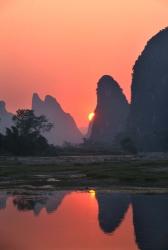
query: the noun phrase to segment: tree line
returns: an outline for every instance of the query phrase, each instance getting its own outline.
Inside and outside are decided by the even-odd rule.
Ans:
[[[6,129],[6,133],[4,135],[0,133],[0,150],[1,154],[22,155],[38,155],[49,154],[53,151],[54,147],[54,146],[48,144],[48,142],[46,138],[42,135],[44,132],[48,132],[52,129],[53,125],[52,123],[48,122],[48,121],[45,116],[37,116],[35,115],[33,110],[25,109],[19,109],[13,117],[13,126],[11,127]]]

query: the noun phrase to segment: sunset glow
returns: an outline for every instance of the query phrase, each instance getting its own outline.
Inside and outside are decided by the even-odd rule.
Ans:
[[[0,99],[6,101],[8,110],[13,112],[18,108],[30,108],[32,93],[36,92],[43,97],[47,94],[52,95],[56,97],[66,112],[70,113],[77,122],[78,126],[86,126],[88,122],[87,114],[96,107],[96,96],[95,92],[98,79],[105,74],[110,74],[119,82],[128,99],[130,100],[130,91],[132,67],[135,61],[149,39],[161,29],[168,25],[168,2],[163,0],[129,0],[125,1],[121,0],[73,0],[69,1],[65,0],[8,0],[0,2],[0,39],[1,43],[0,50]]]
[[[95,114],[96,113],[93,112],[89,113],[88,118],[89,121],[92,121],[95,116]]]
[[[168,218],[167,170],[164,164],[167,160],[168,150],[167,130],[168,122],[168,0],[0,0],[0,181],[0,250],[143,250],[147,249],[156,250],[168,249]]]

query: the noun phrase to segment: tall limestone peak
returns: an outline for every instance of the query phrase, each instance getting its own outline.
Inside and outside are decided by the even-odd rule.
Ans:
[[[113,76],[107,75],[105,75],[101,77],[98,82],[98,89],[96,90],[101,91],[106,90],[106,93],[108,89],[110,90],[113,85],[113,91],[117,90],[115,91],[121,90],[120,86],[118,84],[112,77]]]
[[[149,40],[142,53],[137,60],[133,69],[132,92],[131,108],[130,119],[130,132],[134,141],[135,145],[139,151],[163,151],[168,150],[168,101],[167,97],[168,95],[168,27],[157,34]]]
[[[12,126],[13,122],[12,120],[13,114],[8,112],[6,109],[6,105],[4,101],[0,101],[0,133],[5,134],[6,128],[10,128]]]
[[[98,81],[97,88],[97,105],[95,111],[95,116],[93,121],[91,134],[89,139],[93,142],[103,144],[113,144],[113,142],[117,135],[121,133],[125,130],[129,109],[129,105],[119,85],[111,76],[105,75]]]
[[[66,142],[77,144],[82,142],[82,135],[77,126],[74,120],[71,115],[64,112],[64,111],[58,102],[54,97],[47,95],[44,100],[44,101],[39,98],[38,94],[33,94],[32,103],[32,108],[35,112],[36,115],[44,115],[47,117],[48,121],[52,123],[54,125],[50,132],[44,133],[44,135],[51,144],[58,145],[63,145],[65,141]]]

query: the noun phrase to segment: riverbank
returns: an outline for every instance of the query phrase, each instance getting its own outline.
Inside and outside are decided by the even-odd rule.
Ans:
[[[134,156],[130,155],[88,156],[72,156],[50,157],[5,157],[0,157],[0,189],[16,189],[20,188],[29,189],[46,189],[50,190],[55,189],[95,189],[93,188],[120,190],[127,191],[132,190],[152,192],[168,192],[168,154],[150,154],[146,155],[138,155]]]
[[[65,156],[67,155],[61,156],[63,155],[51,157],[26,157],[4,156],[0,156],[0,166],[7,165],[36,165],[34,166],[41,165],[50,165],[61,166],[59,165],[66,166],[80,165],[91,164],[96,164],[110,162],[110,163],[121,162],[119,163],[126,162],[131,162],[129,163],[138,162],[152,162],[156,163],[161,161],[167,161],[168,163],[168,153],[144,153],[140,154],[133,155],[127,154],[105,154],[107,155],[100,154],[78,155],[71,155]]]

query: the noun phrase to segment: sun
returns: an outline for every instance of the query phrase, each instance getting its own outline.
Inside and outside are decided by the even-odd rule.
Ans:
[[[90,121],[92,121],[95,115],[94,111],[93,113],[92,111],[90,114],[89,112],[88,119]]]
[[[91,197],[94,198],[95,198],[96,194],[96,191],[92,189],[88,191]]]

